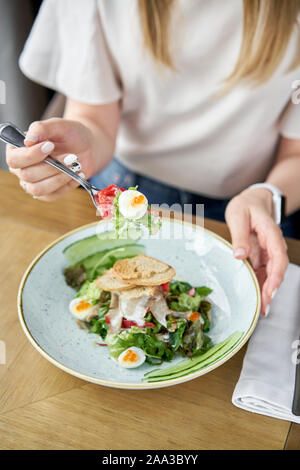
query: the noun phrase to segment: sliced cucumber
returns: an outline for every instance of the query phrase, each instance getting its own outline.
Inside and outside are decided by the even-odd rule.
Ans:
[[[210,365],[214,363],[223,357],[231,351],[234,346],[238,343],[238,340],[234,342],[226,345],[214,355],[192,368],[187,370],[181,371],[171,376],[157,378],[153,378],[149,379],[149,382],[153,382],[160,381],[170,380],[186,376],[199,371]]]
[[[126,245],[124,246],[118,246],[112,249],[113,250],[108,250],[100,251],[80,261],[75,264],[82,264],[86,270],[93,269],[97,267],[104,266],[107,262],[109,257],[112,256],[116,257],[117,259],[128,258],[135,256],[139,254],[145,254],[145,249],[144,245]]]
[[[163,370],[155,370],[145,374],[143,381],[152,382],[170,380],[187,375],[202,369],[219,359],[229,352],[238,342],[243,335],[243,332],[235,332],[227,339],[211,348],[211,349],[201,356],[185,360],[180,362],[174,366]]]
[[[80,261],[98,252],[108,250],[114,249],[114,248],[126,245],[131,245],[138,240],[126,239],[115,239],[115,231],[110,232],[106,232],[96,235],[91,236],[75,242],[66,247],[63,252],[66,257],[67,261],[72,265],[76,264]]]
[[[101,275],[104,267],[109,268],[113,265],[115,261],[120,259],[133,257],[145,253],[145,249],[144,245],[128,245],[126,246],[120,246],[110,250],[99,252],[83,260],[78,263],[83,265],[87,273],[89,280],[93,280],[97,275]]]

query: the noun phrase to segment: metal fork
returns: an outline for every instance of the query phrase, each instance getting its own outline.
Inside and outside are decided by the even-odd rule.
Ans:
[[[78,182],[89,194],[94,204],[97,209],[99,208],[99,204],[96,203],[95,196],[99,190],[99,189],[94,186],[57,160],[50,156],[47,156],[44,161],[50,165],[56,168],[60,171],[66,174]],[[10,123],[4,123],[0,125],[0,140],[15,147],[24,147],[25,134],[18,129],[14,124]]]

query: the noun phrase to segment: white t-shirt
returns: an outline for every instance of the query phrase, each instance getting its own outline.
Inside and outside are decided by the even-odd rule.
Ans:
[[[300,138],[300,105],[291,103],[292,83],[300,77],[300,67],[291,72],[286,72],[294,56],[299,36],[298,27],[296,27],[283,61],[272,78],[264,85],[254,88],[241,83],[223,97],[215,97],[222,81],[232,71],[237,59],[242,39],[243,13],[243,0],[176,0],[172,17],[170,41],[176,72],[158,66],[144,47],[136,0],[45,0],[20,58],[20,66],[25,75],[76,100],[92,104],[98,104],[122,100],[122,113],[115,155],[130,169],[174,186],[213,197],[231,197],[253,183],[263,181],[273,164],[274,156],[280,134],[293,138]]]

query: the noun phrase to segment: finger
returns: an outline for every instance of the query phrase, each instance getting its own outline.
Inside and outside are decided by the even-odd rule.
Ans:
[[[14,169],[18,169],[27,167],[43,161],[46,157],[48,155],[52,152],[54,148],[54,144],[50,141],[46,141],[29,147],[13,148],[10,145],[7,149],[6,158],[8,166]]]
[[[275,225],[274,229],[270,233],[268,237],[267,251],[268,251],[269,258],[271,261],[270,267],[270,271],[268,274],[267,286],[266,289],[269,296],[272,296],[274,290],[278,288],[282,281],[283,281],[285,272],[288,266],[289,261],[287,253],[287,246],[281,231],[278,226]]]
[[[29,144],[41,142],[48,140],[55,142],[61,142],[65,140],[66,134],[70,128],[70,124],[62,118],[53,118],[42,121],[35,121],[31,123],[26,133],[25,142],[26,145]]]
[[[46,163],[42,162],[35,165],[32,165],[26,168],[18,170],[19,178],[26,182],[31,183],[35,183],[60,174],[59,170],[52,166]]]
[[[30,183],[34,183],[58,174],[61,172],[54,167],[44,162],[41,162],[34,165],[19,169],[9,168],[9,171],[17,176],[23,181]],[[78,172],[81,170],[81,165],[78,161],[78,157],[73,154],[64,154],[58,156],[57,160],[64,163],[66,166],[70,166],[75,160],[79,166],[79,168],[75,170]],[[72,158],[70,161],[70,156]]]
[[[239,203],[235,204],[232,200],[233,203],[226,212],[225,215],[227,224],[228,224],[231,235],[234,256],[239,259],[245,259],[249,255],[250,249],[250,216],[249,211],[245,208],[241,207]]]
[[[26,147],[30,147],[36,144],[38,142],[30,140],[29,139],[25,137],[24,142],[24,143]],[[46,140],[45,138],[44,140]],[[26,132],[25,133],[26,135]]]
[[[288,265],[289,261],[287,254],[287,245],[278,226],[274,225],[271,230],[268,231],[268,235],[267,248],[269,260],[266,268],[267,274],[267,278],[264,284],[262,294],[262,304],[265,315],[268,315],[270,308],[270,304],[277,290],[284,278],[284,275]]]
[[[26,134],[25,145],[31,147],[33,143],[35,144],[49,141],[54,143],[55,147],[51,155],[56,158],[62,154],[67,154],[76,149],[76,153],[80,153],[87,149],[90,142],[89,131],[81,124],[77,121],[72,121],[61,118],[53,118],[42,121],[36,121],[31,124]],[[84,169],[88,174],[87,168]]]
[[[41,163],[29,166],[25,168],[19,169],[15,169],[9,168],[9,171],[17,176],[21,180],[27,183],[34,183],[59,174],[60,173],[56,168],[49,165],[45,163]]]
[[[266,316],[269,314],[271,302],[276,292],[277,288],[274,289],[272,293],[269,292],[268,287],[268,281],[272,267],[272,260],[269,260],[268,264],[266,267],[266,277],[262,290],[262,313]]]
[[[265,266],[262,266],[255,270],[255,273],[260,287],[261,293],[262,294],[263,294],[263,290],[265,282],[267,277],[266,268]]]
[[[70,182],[70,177],[60,172],[59,174],[35,183],[26,183],[26,191],[33,196],[38,197],[46,196],[58,190],[63,186]],[[80,184],[73,180],[77,187]]]
[[[267,291],[267,277],[266,275],[261,291],[261,298],[262,302],[261,309],[261,313],[265,316],[267,316],[269,314],[271,299]]]
[[[261,266],[263,265],[262,260],[262,248],[261,248],[257,237],[255,233],[251,233],[249,238],[250,242],[250,249],[249,258],[252,266],[254,270],[256,270]]]
[[[51,202],[63,196],[69,192],[71,190],[77,187],[78,187],[78,183],[74,180],[71,180],[71,181],[60,188],[54,192],[45,196],[37,197],[34,198],[45,202]]]

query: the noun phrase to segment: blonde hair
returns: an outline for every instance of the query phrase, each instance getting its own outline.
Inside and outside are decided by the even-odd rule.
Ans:
[[[231,87],[241,80],[246,79],[258,84],[266,82],[273,74],[280,63],[288,46],[300,9],[300,0],[243,0],[244,9],[243,30],[243,37],[238,60],[231,74],[225,80],[225,87]],[[145,46],[158,62],[173,69],[173,61],[170,53],[168,37],[171,12],[176,0],[139,0],[139,11]],[[289,69],[295,68],[300,62],[300,54],[299,49]]]

